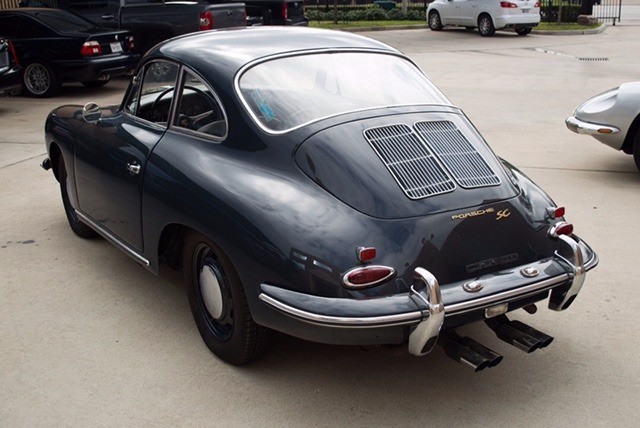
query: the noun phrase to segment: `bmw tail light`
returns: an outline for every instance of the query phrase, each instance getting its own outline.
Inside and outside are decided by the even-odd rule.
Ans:
[[[282,4],[281,2],[281,18],[284,19],[288,19],[288,6],[287,2],[283,2]]]
[[[501,1],[500,4],[501,7],[504,8],[517,8],[518,6],[514,3],[505,1]]]
[[[558,222],[549,230],[549,234],[552,238],[556,238],[560,235],[571,235],[573,232],[574,228],[572,224],[567,222]]]
[[[130,36],[128,40],[128,45],[129,51],[134,51],[135,47],[134,37],[132,36]]]
[[[102,49],[100,45],[97,41],[87,41],[82,45],[81,50],[81,55],[86,56],[91,56],[98,55],[102,54]]]
[[[18,65],[20,64],[19,59],[15,50],[15,48],[11,40],[9,40],[8,43],[9,49],[12,55],[14,60]]]
[[[345,287],[352,289],[358,289],[370,287],[386,281],[390,279],[395,275],[395,271],[392,267],[371,265],[373,266],[360,266],[347,271],[344,275],[342,281]]]
[[[214,25],[213,20],[213,15],[211,11],[204,11],[206,12],[202,12],[199,16],[199,30],[202,31],[209,30],[213,29]]]

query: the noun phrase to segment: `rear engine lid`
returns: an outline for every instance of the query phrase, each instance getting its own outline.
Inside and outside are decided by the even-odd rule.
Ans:
[[[486,205],[514,197],[519,193],[506,175],[501,163],[463,114],[450,109],[445,111],[392,115],[344,123],[322,130],[305,141],[294,154],[297,164],[309,177],[337,198],[357,210],[373,217],[389,219],[413,217]]]

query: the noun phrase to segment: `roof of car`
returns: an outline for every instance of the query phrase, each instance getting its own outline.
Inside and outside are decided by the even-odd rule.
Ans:
[[[214,66],[218,69],[226,69],[232,74],[244,65],[256,59],[280,54],[318,50],[361,49],[398,53],[395,49],[385,44],[366,37],[344,32],[303,27],[248,27],[193,33],[172,39],[158,46],[148,54],[152,56],[165,56],[185,63],[196,68]]]

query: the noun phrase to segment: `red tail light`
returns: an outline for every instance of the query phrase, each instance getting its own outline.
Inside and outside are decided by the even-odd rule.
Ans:
[[[12,42],[12,41],[9,40],[8,43],[9,49],[16,63],[17,64],[19,65],[20,64],[19,59],[15,50],[15,48]]]
[[[370,266],[360,266],[352,269],[345,273],[342,280],[344,285],[348,288],[357,289],[370,287],[391,279],[395,274],[395,269],[385,266],[379,266],[374,265]]]
[[[281,15],[282,19],[288,19],[288,7],[287,2],[283,2],[282,4],[281,2]]]
[[[547,212],[550,218],[554,219],[564,217],[565,213],[565,207],[547,207]]]
[[[81,55],[86,56],[91,56],[98,55],[102,54],[102,49],[100,45],[97,41],[87,41],[82,45],[81,50]]]
[[[536,2],[534,5],[534,8],[539,8],[540,6],[540,2]]]
[[[135,47],[134,37],[132,36],[130,36],[128,40],[128,43],[129,51],[134,51]]]
[[[572,224],[567,222],[558,222],[549,230],[549,234],[552,238],[556,238],[560,235],[571,235],[573,232],[574,228]]]
[[[514,3],[505,1],[501,1],[500,4],[501,7],[504,8],[517,8],[518,6]]]
[[[199,30],[201,31],[210,30],[214,28],[213,15],[211,11],[204,11],[206,12],[202,12],[199,16]]]

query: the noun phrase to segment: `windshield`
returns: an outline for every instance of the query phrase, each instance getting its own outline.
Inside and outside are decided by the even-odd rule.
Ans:
[[[379,107],[422,104],[451,104],[444,95],[409,61],[399,56],[376,53],[350,52],[320,53],[279,58],[260,63],[250,68],[240,76],[238,83],[241,97],[258,121],[269,130],[278,132],[285,131],[319,119],[347,112]]]

